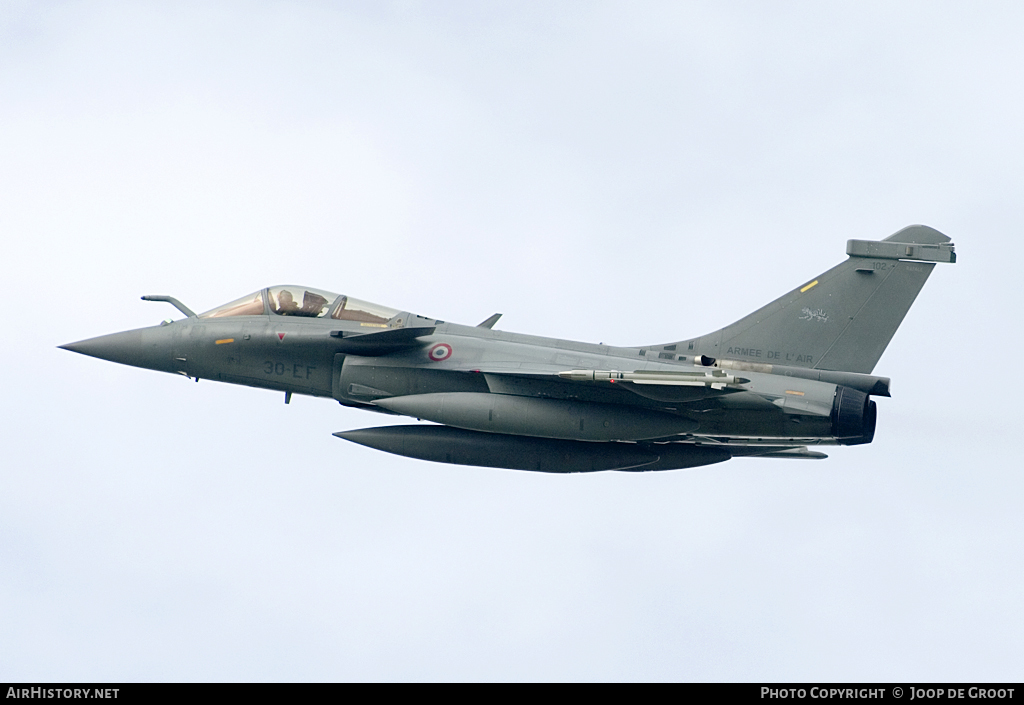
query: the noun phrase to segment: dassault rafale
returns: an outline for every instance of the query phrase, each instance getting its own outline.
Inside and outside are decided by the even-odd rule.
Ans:
[[[881,241],[848,240],[846,260],[740,320],[707,335],[662,344],[621,347],[539,337],[493,329],[499,313],[474,326],[451,323],[300,285],[269,287],[199,315],[171,296],[144,296],[143,300],[169,302],[187,318],[60,346],[74,352],[136,367],[283,392],[286,404],[294,393],[334,399],[344,406],[431,422],[340,431],[337,437],[396,455],[444,463],[561,473],[608,470],[655,471],[710,465],[735,457],[780,458],[825,458],[813,446],[870,444],[876,427],[876,396],[890,396],[890,380],[871,373],[937,263],[957,261],[951,239],[932,228],[914,224]]]

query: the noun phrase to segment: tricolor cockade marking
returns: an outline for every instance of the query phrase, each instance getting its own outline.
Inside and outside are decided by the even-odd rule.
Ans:
[[[453,351],[451,346],[444,343],[434,345],[429,351],[428,354],[429,359],[433,361],[442,361],[447,359],[451,356]]]

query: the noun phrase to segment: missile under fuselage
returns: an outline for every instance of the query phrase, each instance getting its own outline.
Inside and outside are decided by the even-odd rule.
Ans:
[[[732,455],[726,448],[677,444],[610,442],[605,443],[528,437],[475,431],[445,426],[425,425],[406,425],[360,429],[334,433],[337,437],[378,450],[406,457],[451,464],[559,473],[591,472],[609,470],[634,470],[638,471],[680,469],[712,464],[728,460]]]
[[[575,381],[617,382],[622,381],[642,385],[709,387],[718,390],[733,386],[738,386],[750,381],[719,369],[709,370],[698,369],[694,371],[669,371],[661,370],[649,371],[645,370],[635,371],[600,370],[570,370],[557,373],[559,378]]]

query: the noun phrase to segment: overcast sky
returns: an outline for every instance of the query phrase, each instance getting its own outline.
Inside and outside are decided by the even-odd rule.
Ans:
[[[683,2],[43,3],[0,0],[0,262],[5,294],[0,481],[0,681],[450,679],[883,680],[1024,680],[1024,491],[1020,455],[1022,280],[1019,256],[1024,213],[1024,6],[1017,2]],[[842,260],[848,238],[880,239],[913,222],[934,226],[956,240],[960,263],[938,267],[875,371],[893,379],[893,398],[879,400],[879,432],[870,446],[830,449],[826,462],[741,459],[689,471],[556,476],[435,464],[383,454],[331,437],[333,431],[377,425],[382,419],[326,401],[186,379],[73,355],[54,346],[178,316],[170,306],[139,301],[142,294],[170,294],[203,311],[267,285],[294,282],[470,325],[500,310],[504,330],[624,345],[674,341],[720,328]]]

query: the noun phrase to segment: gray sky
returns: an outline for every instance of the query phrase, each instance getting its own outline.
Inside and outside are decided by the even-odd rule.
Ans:
[[[6,375],[0,473],[0,680],[583,679],[774,680],[1022,680],[1024,576],[1018,363],[1024,295],[1018,261],[1024,182],[1024,8],[1018,3],[417,3],[35,3],[0,0],[0,263],[8,304],[0,360]],[[331,433],[380,421],[330,402],[204,382],[114,365],[54,349],[57,344],[156,323],[174,310],[138,297],[166,292],[203,311],[267,285],[295,282],[471,325],[500,310],[505,330],[625,345],[675,340],[716,330],[841,260],[848,238],[880,239],[910,223],[926,223],[954,237],[961,262],[936,271],[875,371],[893,378],[894,398],[882,400],[874,444],[833,450],[827,462],[743,460],[691,471],[560,476],[432,464],[382,454],[332,438]]]

